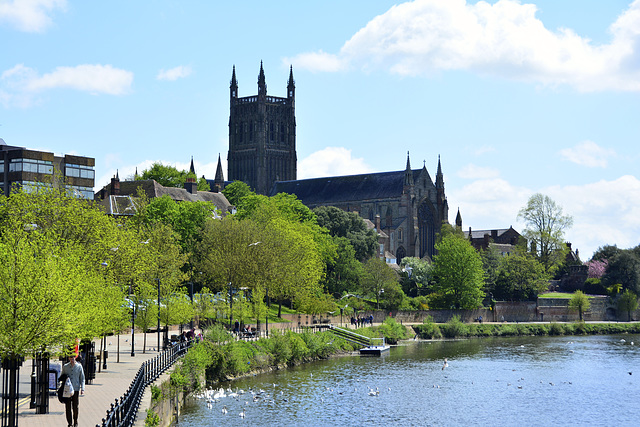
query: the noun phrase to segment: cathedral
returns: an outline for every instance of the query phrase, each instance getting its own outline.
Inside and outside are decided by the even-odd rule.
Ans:
[[[261,63],[258,81],[258,92],[256,96],[238,98],[238,85],[234,65],[230,88],[229,149],[228,156],[228,180],[233,181],[238,180],[246,183],[258,194],[268,194],[276,181],[296,180],[297,161],[296,150],[295,95],[295,87],[292,68],[289,77],[286,97],[267,96],[267,87],[263,68]]]
[[[405,170],[357,175],[297,180],[296,156],[295,86],[291,67],[285,98],[268,96],[263,67],[261,62],[258,80],[258,95],[239,98],[235,67],[233,69],[230,88],[228,175],[229,181],[239,180],[245,182],[258,194],[273,195],[283,192],[296,195],[307,207],[332,206],[358,213],[362,218],[372,222],[381,236],[380,256],[395,259],[399,264],[404,256],[432,258],[435,253],[435,240],[443,222],[448,222],[448,208],[440,159],[438,163],[435,184],[425,166],[420,169],[412,169],[408,152]],[[218,185],[224,182],[222,175],[215,177]]]

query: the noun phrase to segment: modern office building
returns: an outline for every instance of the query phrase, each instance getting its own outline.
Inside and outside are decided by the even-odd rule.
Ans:
[[[44,186],[64,187],[72,197],[93,199],[94,195],[93,190],[95,179],[95,158],[71,155],[56,156],[52,153],[27,149],[23,147],[9,146],[0,138],[0,190],[4,195],[9,195],[14,185],[19,186],[28,191]]]

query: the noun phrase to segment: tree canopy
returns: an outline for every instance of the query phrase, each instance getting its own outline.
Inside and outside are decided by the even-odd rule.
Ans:
[[[450,234],[443,237],[436,245],[437,254],[434,258],[434,263],[432,272],[435,283],[433,287],[434,294],[432,300],[432,306],[440,308],[474,309],[480,307],[483,298],[484,272],[480,255],[471,245],[469,241],[455,234]]]
[[[160,162],[154,162],[150,168],[144,170],[141,174],[134,176],[134,180],[144,180],[153,179],[161,185],[167,187],[174,187],[183,188],[187,178],[193,178],[197,180],[197,191],[210,191],[210,187],[204,176],[199,179],[193,174],[191,174],[186,170],[178,170],[175,166],[165,165]]]
[[[354,249],[356,258],[361,262],[375,255],[378,247],[378,236],[375,229],[368,229],[363,219],[356,212],[347,212],[334,206],[322,206],[314,209],[313,211],[317,217],[317,221],[319,225],[327,229],[332,236],[342,237],[347,238]]]
[[[519,211],[518,218],[526,222],[526,227],[523,231],[523,235],[529,242],[533,250],[539,258],[547,272],[552,272],[564,261],[567,248],[564,241],[564,231],[572,226],[574,220],[571,216],[563,214],[562,207],[546,195],[537,193],[529,198],[527,205]]]

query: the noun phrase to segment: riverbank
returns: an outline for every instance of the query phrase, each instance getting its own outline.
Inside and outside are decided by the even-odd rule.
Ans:
[[[270,338],[262,338],[255,340],[233,340],[228,333],[221,328],[215,328],[205,333],[205,339],[193,347],[174,368],[168,379],[158,386],[152,386],[152,402],[148,411],[146,426],[171,426],[175,414],[179,414],[180,407],[188,395],[200,392],[207,388],[218,388],[223,384],[236,379],[282,369],[304,363],[328,358],[334,355],[350,353],[357,349],[354,345],[338,338],[329,331],[296,333],[291,331],[273,332]]]
[[[640,333],[640,322],[619,323],[597,322],[584,322],[560,323],[556,322],[542,323],[535,322],[527,323],[465,323],[455,317],[446,323],[437,323],[428,320],[422,324],[411,325],[416,333],[418,338],[425,339],[480,337],[521,336],[547,336],[570,335],[595,335],[628,334]]]

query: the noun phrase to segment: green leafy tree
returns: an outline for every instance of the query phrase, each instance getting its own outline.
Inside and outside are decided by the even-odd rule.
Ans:
[[[403,269],[404,273],[402,276],[402,286],[404,293],[412,297],[415,297],[419,295],[426,295],[432,279],[432,264],[427,260],[414,257],[404,257],[400,264]]]
[[[356,292],[360,287],[360,279],[364,272],[362,263],[356,259],[355,252],[352,245],[346,237],[332,237],[336,247],[336,257],[327,264],[326,275],[323,284],[325,289],[328,293],[338,297],[346,292]]]
[[[319,225],[329,230],[330,236],[344,237],[348,239],[355,251],[355,256],[359,261],[363,261],[375,255],[378,245],[378,237],[377,232],[373,229],[368,229],[363,219],[356,212],[347,212],[334,206],[322,206],[314,209],[313,211],[317,216],[317,221]]]
[[[210,191],[209,185],[204,177],[199,178],[185,170],[179,170],[173,166],[165,165],[159,162],[154,162],[150,168],[145,170],[139,175],[134,177],[135,180],[144,180],[153,179],[161,185],[167,187],[176,187],[183,188],[187,178],[193,178],[197,180],[197,187],[198,191]]]
[[[54,189],[44,187],[29,193],[15,189],[9,197],[0,196],[0,277],[0,312],[4,313],[0,322],[0,353],[18,356],[55,347],[66,348],[78,338],[93,337],[116,329],[124,297],[122,289],[112,278],[128,280],[136,276],[138,258],[120,260],[120,267],[105,274],[102,264],[122,247],[125,252],[130,239],[129,231],[117,226],[116,222],[89,203],[68,197],[65,193]]]
[[[466,239],[455,234],[451,234],[444,237],[436,245],[437,254],[434,258],[433,275],[435,283],[433,289],[436,295],[435,304],[441,308],[451,308],[474,309],[480,306],[483,298],[484,274],[481,257]]]
[[[567,249],[564,243],[564,231],[572,226],[574,220],[571,216],[563,214],[562,207],[558,205],[549,197],[540,193],[536,193],[528,199],[527,205],[520,210],[518,214],[518,219],[522,220],[526,223],[526,227],[523,232],[523,236],[529,241],[547,272],[553,272],[564,261]]]
[[[573,295],[569,302],[569,308],[573,310],[577,310],[579,313],[579,318],[581,322],[583,319],[583,312],[589,310],[590,304],[589,297],[581,291],[577,290]]]
[[[637,256],[633,250],[622,250],[609,259],[605,274],[602,278],[602,282],[604,286],[609,287],[615,284],[622,284],[623,289],[628,289],[636,294],[640,293],[640,256]]]
[[[241,181],[235,181],[223,188],[222,192],[230,203],[238,208],[242,206],[242,202],[245,197],[255,194],[247,184]]]
[[[535,258],[529,254],[525,253],[521,254],[517,252],[506,257],[503,257],[500,262],[494,288],[492,290],[495,299],[500,300],[525,301],[531,301],[535,299],[539,293],[547,289],[550,278],[543,265]]]
[[[633,292],[628,289],[626,289],[618,299],[618,308],[622,311],[626,311],[628,315],[628,321],[631,321],[631,312],[637,309],[638,305],[638,300],[637,296]]]
[[[380,299],[386,298],[385,292],[387,288],[391,288],[398,283],[398,274],[386,264],[383,260],[374,257],[367,260],[363,265],[365,273],[362,282],[364,295],[375,298],[376,303],[376,307],[379,308]],[[396,290],[394,290],[394,294],[397,294]]]

